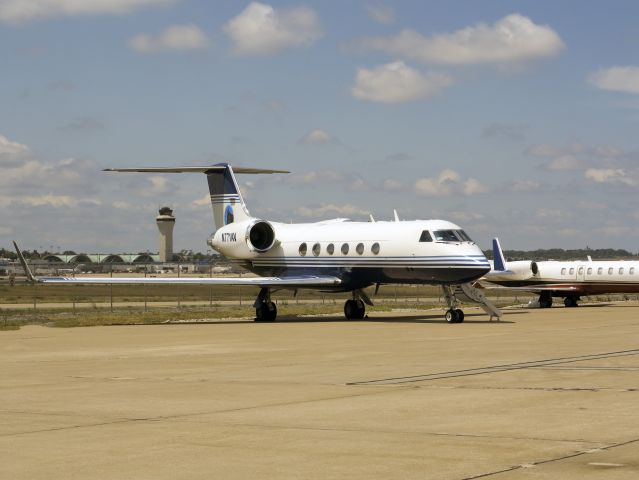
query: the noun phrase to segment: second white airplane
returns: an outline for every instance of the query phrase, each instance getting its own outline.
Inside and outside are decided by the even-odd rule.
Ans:
[[[493,238],[493,268],[483,279],[489,282],[512,289],[518,289],[539,294],[538,304],[539,308],[550,308],[553,303],[553,297],[563,297],[565,307],[577,307],[581,296],[618,293],[639,293],[639,261],[595,261],[589,260],[563,261],[518,261],[506,262],[498,238]]]
[[[261,288],[255,301],[256,321],[274,321],[278,310],[271,298],[273,290],[308,288],[332,292],[352,292],[352,299],[345,301],[344,312],[347,319],[362,319],[365,314],[365,304],[374,304],[363,289],[373,285],[390,284],[432,284],[441,286],[448,308],[445,317],[450,324],[464,321],[464,312],[459,308],[458,297],[480,304],[490,315],[498,317],[502,314],[469,283],[489,272],[490,266],[482,251],[459,226],[444,220],[399,221],[359,222],[337,219],[314,223],[288,224],[268,221],[251,216],[242,197],[234,173],[254,174],[289,173],[284,171],[249,168],[233,168],[226,163],[211,166],[189,167],[124,168],[107,170],[121,172],[179,173],[202,172],[207,177],[216,231],[207,243],[228,258],[237,261],[248,270],[260,276],[253,278],[110,278],[36,278],[31,274],[16,244],[16,248],[30,280],[42,283],[159,284],[212,284],[253,285]]]

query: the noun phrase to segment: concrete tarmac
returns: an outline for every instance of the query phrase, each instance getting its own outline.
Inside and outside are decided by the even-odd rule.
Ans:
[[[639,478],[639,306],[636,302],[543,310],[507,310],[502,322],[488,322],[484,313],[468,308],[465,324],[446,325],[440,312],[371,313],[368,319],[350,322],[338,317],[286,318],[272,324],[258,324],[244,320],[189,324],[58,329],[32,326],[0,333],[0,479],[343,479],[634,479]]]

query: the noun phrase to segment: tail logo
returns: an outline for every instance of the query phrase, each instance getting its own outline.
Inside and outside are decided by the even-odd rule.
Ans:
[[[225,209],[224,214],[224,225],[227,225],[234,222],[234,214],[233,209],[231,205],[227,205]]]

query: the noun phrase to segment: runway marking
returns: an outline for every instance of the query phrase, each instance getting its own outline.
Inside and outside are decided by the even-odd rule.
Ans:
[[[490,366],[426,374],[378,379],[349,382],[346,385],[356,386],[361,385],[397,385],[449,378],[480,375],[515,370],[541,367],[568,363],[617,357],[639,355],[639,349],[631,349],[622,351],[593,354],[570,357],[563,357]]]

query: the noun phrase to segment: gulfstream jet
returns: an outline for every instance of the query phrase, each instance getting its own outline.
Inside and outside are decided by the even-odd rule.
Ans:
[[[346,319],[362,319],[365,314],[365,304],[374,305],[364,289],[375,284],[376,289],[382,284],[433,284],[441,286],[448,308],[445,317],[449,323],[461,323],[465,313],[458,307],[458,298],[478,303],[493,317],[502,315],[483,295],[469,284],[490,271],[490,266],[482,251],[459,226],[444,220],[399,221],[396,214],[395,221],[354,222],[342,218],[314,223],[290,224],[273,222],[254,217],[249,213],[234,174],[268,174],[289,172],[252,168],[234,168],[223,163],[212,166],[168,168],[122,168],[105,170],[117,172],[183,173],[196,172],[205,174],[208,182],[216,232],[206,243],[228,258],[237,261],[245,268],[259,276],[252,278],[33,278],[16,244],[16,249],[30,280],[44,283],[97,284],[207,284],[250,285],[260,287],[255,303],[256,321],[274,321],[278,310],[271,298],[272,291],[283,289],[316,289],[328,292],[351,292],[352,298],[345,302],[344,311]]]
[[[639,261],[593,261],[589,258],[585,261],[520,261],[506,262],[498,238],[493,238],[493,269],[483,278],[488,282],[512,289],[518,289],[538,294],[539,298],[536,306],[540,308],[551,308],[554,297],[563,297],[565,307],[577,307],[581,296],[616,293],[639,293]]]

